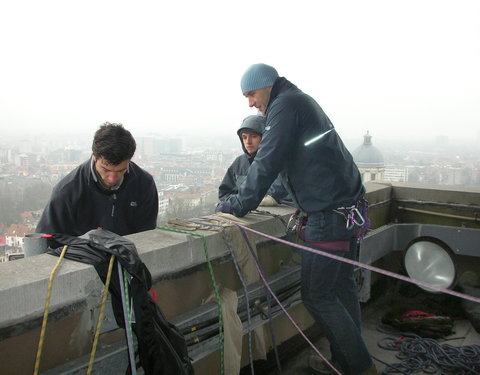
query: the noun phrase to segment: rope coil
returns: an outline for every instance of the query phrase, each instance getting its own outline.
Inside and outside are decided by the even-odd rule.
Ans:
[[[400,352],[396,355],[402,362],[393,364],[387,364],[384,370],[384,374],[397,374],[399,373],[407,375],[422,371],[428,374],[450,374],[463,375],[480,374],[480,345],[454,346],[447,344],[439,344],[435,339],[425,338],[411,334],[407,334],[411,337],[402,336],[398,338],[386,337],[376,345],[383,349]]]

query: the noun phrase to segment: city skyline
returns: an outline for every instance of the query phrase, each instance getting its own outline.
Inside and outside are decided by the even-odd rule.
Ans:
[[[159,195],[159,209],[158,222],[164,222],[174,218],[188,218],[211,214],[218,200],[218,188],[227,168],[240,152],[240,144],[222,151],[211,147],[207,150],[194,152],[185,148],[180,139],[167,139],[141,138],[137,140],[138,148],[133,160],[153,176]],[[57,148],[50,148],[38,142],[21,142],[20,148],[13,144],[0,147],[0,245],[18,246],[25,233],[33,231],[54,185],[90,156],[89,146],[70,147],[59,143]],[[356,142],[356,147],[349,148],[361,174],[363,182],[395,183],[402,182],[434,186],[447,186],[451,189],[464,188],[477,192],[480,185],[480,161],[478,148],[459,148],[459,144],[450,145],[448,137],[439,138],[434,148],[420,150],[410,143],[398,148],[372,142],[372,135],[367,133],[362,143]],[[6,258],[18,259],[20,253],[16,250]]]

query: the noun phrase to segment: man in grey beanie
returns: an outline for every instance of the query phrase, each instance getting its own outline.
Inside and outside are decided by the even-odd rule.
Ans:
[[[300,234],[309,246],[349,259],[355,259],[357,250],[357,238],[367,227],[355,223],[367,223],[368,219],[359,213],[366,211],[365,190],[357,167],[330,120],[316,101],[285,78],[279,76],[275,68],[265,64],[254,64],[247,69],[241,80],[242,93],[247,98],[249,107],[253,107],[266,116],[266,124],[260,148],[248,171],[245,181],[239,188],[237,193],[218,205],[216,211],[231,213],[241,217],[257,206],[278,174],[282,175],[283,182],[298,209],[307,215],[307,222]],[[369,375],[378,373],[362,338],[360,310],[352,265],[303,250],[302,255],[301,290],[303,303],[321,328],[330,342],[333,365],[348,375]],[[316,360],[311,366],[319,374],[331,374],[331,365]]]
[[[245,180],[248,170],[256,155],[262,138],[262,134],[264,130],[266,120],[264,116],[256,115],[252,115],[245,118],[237,132],[243,150],[243,154],[237,157],[229,167],[219,187],[218,197],[220,201],[226,201],[232,195],[238,193],[238,189]],[[260,206],[274,206],[280,203],[291,205],[293,204],[281,182],[281,178],[277,178],[268,191],[266,196],[261,201]]]

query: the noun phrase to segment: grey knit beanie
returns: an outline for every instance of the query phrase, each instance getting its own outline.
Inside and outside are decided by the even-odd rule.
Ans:
[[[241,88],[243,93],[260,89],[271,86],[273,86],[274,82],[279,76],[275,68],[271,66],[262,63],[258,63],[250,66],[243,75],[241,79]]]

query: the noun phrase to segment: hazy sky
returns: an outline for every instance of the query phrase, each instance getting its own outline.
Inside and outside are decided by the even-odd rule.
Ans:
[[[168,135],[201,134],[210,136],[234,134],[244,117],[254,113],[241,93],[239,84],[242,73],[252,63],[262,62],[275,66],[280,73],[319,102],[343,137],[360,139],[367,130],[377,138],[401,137],[426,138],[449,134],[454,138],[476,139],[480,135],[480,1],[421,1],[308,1],[298,0],[216,1],[206,0],[184,1],[126,1],[12,0],[0,2],[0,125],[3,135],[25,133],[50,137],[67,131],[92,134],[103,121],[121,122],[137,136],[153,133]]]

